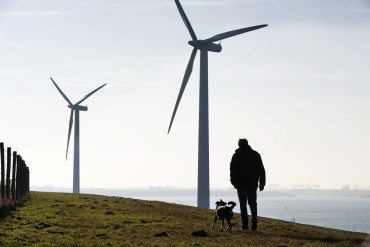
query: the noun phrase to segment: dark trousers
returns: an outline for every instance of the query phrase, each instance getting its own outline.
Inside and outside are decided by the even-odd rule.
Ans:
[[[253,187],[248,187],[238,188],[237,191],[240,204],[240,209],[241,213],[242,223],[243,224],[242,229],[248,229],[248,218],[247,201],[248,203],[251,211],[252,219],[252,226],[257,224],[257,186],[251,186]]]

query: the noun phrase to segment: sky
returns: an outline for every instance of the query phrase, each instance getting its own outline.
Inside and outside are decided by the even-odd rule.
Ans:
[[[199,56],[195,61],[194,70],[185,92],[170,134],[167,130],[172,112],[191,50],[188,44],[190,37],[172,0],[0,0],[0,140],[20,153],[30,168],[32,186],[72,187],[72,151],[66,162],[65,154],[69,116],[67,104],[49,80],[50,75],[74,103],[80,100],[83,96],[103,83],[109,84],[85,102],[90,110],[80,113],[81,149],[81,188],[118,188],[156,186],[197,187],[198,106],[199,88]],[[253,148],[261,154],[267,174],[267,185],[276,184],[287,186],[302,184],[316,184],[324,188],[337,188],[345,184],[369,186],[370,162],[369,152],[370,144],[370,0],[181,0],[198,38],[206,38],[225,31],[267,23],[268,27],[222,41],[223,52],[209,54],[210,182],[212,188],[229,188],[229,165],[231,157],[237,147],[238,138],[246,137]]]

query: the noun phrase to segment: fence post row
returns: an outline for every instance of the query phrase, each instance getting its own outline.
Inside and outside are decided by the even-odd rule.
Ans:
[[[28,195],[30,187],[29,184],[30,180],[29,176],[30,176],[29,168],[27,167],[25,162],[22,158],[16,151],[12,151],[10,147],[7,148],[6,153],[6,167],[5,164],[5,152],[4,143],[0,143],[0,167],[1,173],[0,180],[0,194],[1,198],[0,202],[0,208],[6,206],[11,202],[15,203],[24,200]]]

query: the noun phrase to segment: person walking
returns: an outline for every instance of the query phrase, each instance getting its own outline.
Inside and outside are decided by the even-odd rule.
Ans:
[[[261,191],[263,191],[265,186],[265,171],[260,154],[256,151],[252,149],[248,142],[248,140],[244,138],[245,139],[239,139],[238,144],[239,148],[234,152],[230,165],[230,180],[232,185],[236,188],[240,204],[241,217],[242,221],[242,231],[248,231],[248,218],[247,201],[251,211],[252,218],[251,222],[252,222],[251,230],[255,231],[257,228],[257,187]]]

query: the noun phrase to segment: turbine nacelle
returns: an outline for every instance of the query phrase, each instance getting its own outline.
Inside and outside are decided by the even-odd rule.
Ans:
[[[83,111],[87,111],[88,109],[88,107],[87,106],[73,105],[69,105],[68,107],[73,110]]]
[[[218,53],[222,51],[222,47],[221,44],[216,44],[211,42],[207,42],[202,40],[198,40],[194,41],[190,41],[187,43],[197,49],[202,50],[210,51],[212,52],[216,52]]]

